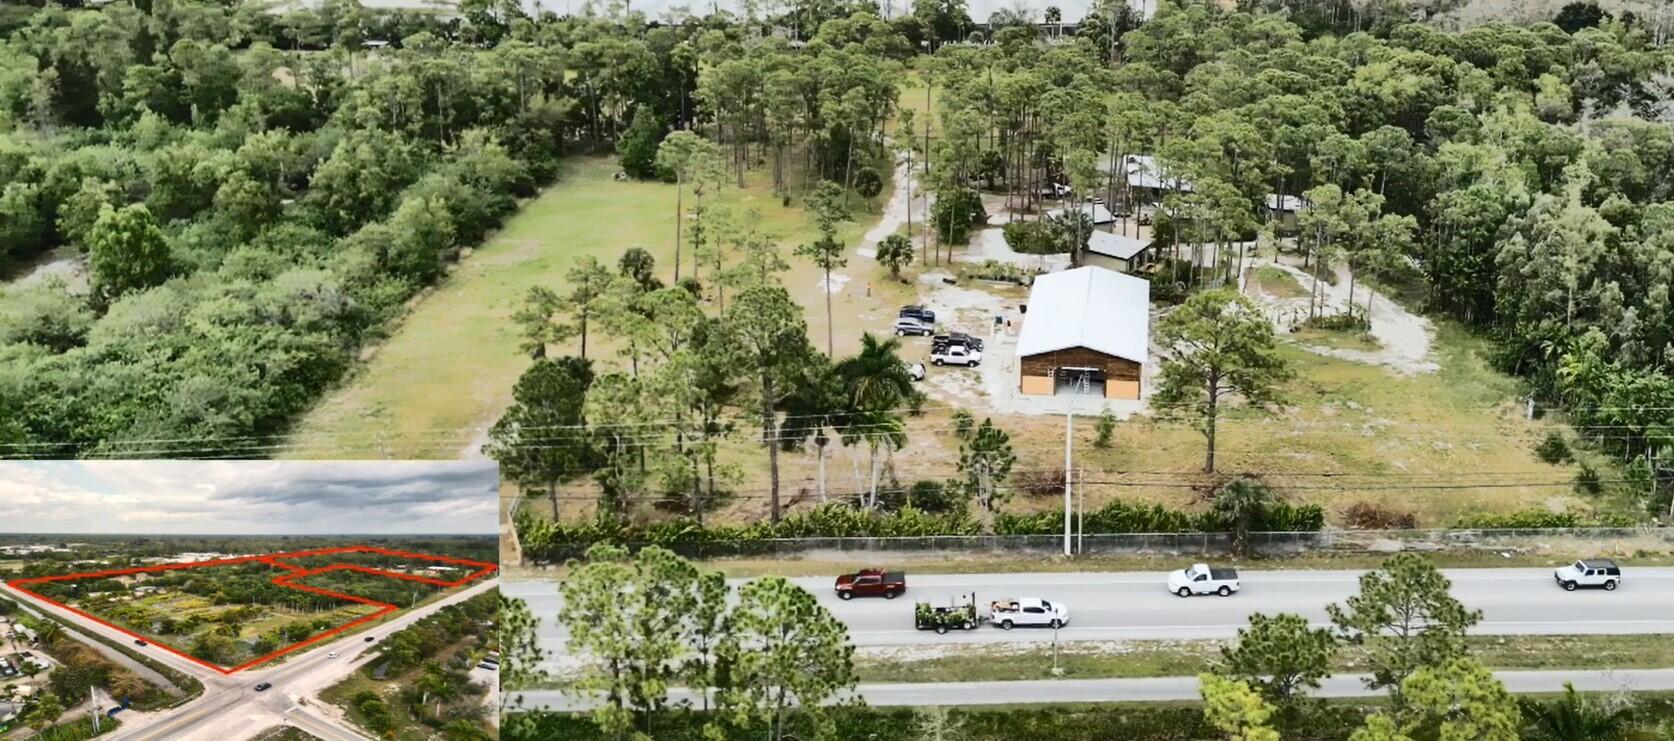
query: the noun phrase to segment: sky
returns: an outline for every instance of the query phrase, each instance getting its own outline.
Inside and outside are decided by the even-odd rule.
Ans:
[[[498,531],[498,469],[493,461],[0,461],[0,533],[206,535],[493,534]]]

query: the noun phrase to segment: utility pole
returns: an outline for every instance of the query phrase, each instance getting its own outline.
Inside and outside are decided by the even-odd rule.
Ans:
[[[1066,415],[1065,439],[1064,488],[1064,535],[1063,550],[1066,557],[1072,555],[1072,447],[1073,411]]]

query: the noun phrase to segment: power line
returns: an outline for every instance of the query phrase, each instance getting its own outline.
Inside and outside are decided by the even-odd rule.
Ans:
[[[305,433],[283,433],[165,438],[145,438],[100,441],[100,445],[111,446],[164,445],[173,443],[198,444],[239,441],[306,440],[317,438],[352,438],[373,439],[387,434],[382,431],[314,431]],[[1278,418],[1240,419],[1238,407],[1219,412],[1216,417],[1229,424],[1271,424],[1292,427],[1306,426],[1329,427],[1369,426],[1381,429],[1396,427],[1429,427],[1428,423],[1416,421],[1370,420],[1358,422],[1349,420],[1300,422]],[[670,431],[691,428],[701,422],[696,416],[689,420],[669,418],[612,423],[608,422],[526,426],[519,429],[537,431],[567,430],[592,432],[626,428],[664,428]],[[867,411],[842,411],[820,414],[783,415],[779,417],[781,427],[793,420],[822,418],[833,421],[855,416],[879,414],[901,414],[912,420],[932,414],[959,411],[967,408],[948,403]],[[473,436],[489,430],[489,426],[415,428],[403,439],[453,439],[457,436]],[[1601,406],[1561,410],[1568,414],[1590,411],[1674,411],[1674,406]],[[36,442],[0,442],[0,449],[77,447],[84,444],[75,442]],[[1567,423],[1567,427],[1577,430],[1641,429],[1640,425],[1618,424],[1582,425]],[[1137,414],[1129,418],[1184,422],[1207,418],[1207,415],[1171,415],[1167,417]],[[1149,402],[1146,411],[1202,407],[1197,401],[1171,404]],[[1497,429],[1506,424],[1489,422],[1469,425],[1450,425],[1449,429]],[[733,422],[753,422],[750,414],[726,418]],[[1482,407],[1488,409],[1503,407],[1503,403]],[[1081,422],[1092,425],[1095,418]]]

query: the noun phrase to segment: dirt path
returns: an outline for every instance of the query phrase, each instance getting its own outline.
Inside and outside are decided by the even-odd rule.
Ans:
[[[1414,314],[1381,293],[1375,293],[1362,283],[1356,285],[1353,300],[1358,307],[1371,297],[1370,332],[1381,347],[1374,351],[1327,347],[1304,343],[1298,344],[1313,353],[1368,364],[1388,367],[1403,375],[1410,375],[1435,372],[1439,367],[1430,357],[1434,329],[1428,319]],[[1277,331],[1288,332],[1295,316],[1307,316],[1309,297],[1279,298],[1254,289],[1250,294],[1270,310]],[[1336,283],[1325,282],[1320,285],[1328,308],[1339,312],[1349,304],[1351,277],[1347,268],[1338,266],[1335,270]],[[1314,279],[1310,274],[1285,261],[1262,257],[1252,261],[1247,269],[1253,271],[1263,267],[1274,267],[1292,276],[1306,290],[1313,285]]]
[[[876,258],[876,247],[885,238],[898,232],[908,222],[909,206],[915,223],[922,221],[928,210],[929,197],[921,189],[915,174],[918,170],[916,166],[909,172],[906,157],[897,152],[893,177],[894,188],[889,201],[885,204],[878,222],[862,236],[861,242],[855,251],[858,256],[871,260]],[[909,192],[912,200],[909,205]]]

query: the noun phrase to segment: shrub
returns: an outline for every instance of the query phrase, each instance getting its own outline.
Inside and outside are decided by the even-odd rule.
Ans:
[[[880,493],[880,506],[889,511],[898,512],[907,509],[912,509],[931,514],[963,514],[966,502],[958,488],[940,481],[930,480],[919,480],[904,490],[896,487]]]
[[[980,264],[967,268],[966,274],[975,279],[1014,283],[1021,285],[1027,284],[1038,271],[1025,268],[1020,266],[993,260],[987,260]]]
[[[1564,438],[1560,433],[1554,431],[1549,433],[1535,448],[1536,455],[1543,461],[1549,464],[1557,465],[1571,462],[1573,458],[1572,452]]]
[[[1370,329],[1369,320],[1361,313],[1352,312],[1340,314],[1312,316],[1302,322],[1301,326],[1311,328],[1332,331],[1366,331]]]
[[[1095,448],[1106,449],[1111,447],[1116,426],[1116,419],[1107,406],[1102,409],[1095,426],[1096,437],[1093,444]]]
[[[1340,514],[1344,527],[1357,530],[1412,529],[1417,526],[1415,514],[1409,511],[1401,511],[1366,502],[1357,502],[1346,507]]]
[[[1049,224],[1037,221],[1015,221],[1005,224],[1001,229],[1007,243],[1013,251],[1024,254],[1061,254],[1066,252],[1065,245],[1056,238]]]
[[[863,198],[870,199],[878,195],[883,187],[883,180],[877,169],[867,166],[856,171],[853,185],[855,192]]]
[[[1555,512],[1539,509],[1528,509],[1510,513],[1484,514],[1463,518],[1456,523],[1456,527],[1482,529],[1541,529],[1595,527],[1629,527],[1635,524],[1632,518],[1615,514],[1598,515],[1585,517],[1574,512]]]
[[[913,537],[974,535],[980,533],[980,524],[968,516],[961,496],[954,487],[922,481],[913,486],[914,506],[892,511],[858,509],[836,501],[786,516],[779,523],[759,522],[746,525],[701,525],[685,517],[648,525],[628,525],[610,518],[574,523],[545,520],[520,511],[514,520],[523,550],[534,561],[553,562],[582,555],[591,545],[603,542],[671,547],[722,544],[731,552],[749,552],[753,543],[763,552],[769,550],[766,540],[835,537]],[[1085,514],[1084,526],[1089,534],[1218,532],[1223,529],[1217,515],[1170,509],[1158,504],[1130,504],[1116,499]],[[1281,502],[1271,504],[1250,523],[1253,531],[1317,531],[1324,526],[1323,510],[1318,505],[1292,505]],[[1002,513],[995,520],[997,535],[1030,535],[1062,533],[1062,513],[1057,511],[1030,515]],[[932,512],[920,507],[917,496],[936,489],[952,504],[945,512]]]
[[[1602,484],[1599,474],[1596,469],[1586,464],[1582,464],[1575,478],[1575,489],[1578,494],[1589,495],[1599,495],[1602,491]]]
[[[962,409],[957,409],[953,412],[952,416],[955,435],[961,440],[966,440],[970,438],[975,426],[974,417],[968,410]]]

